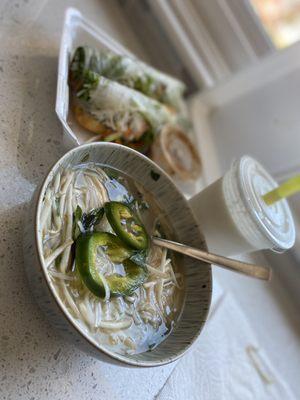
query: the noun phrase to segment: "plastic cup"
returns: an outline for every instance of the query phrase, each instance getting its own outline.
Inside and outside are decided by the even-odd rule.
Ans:
[[[271,205],[267,205],[261,196],[279,186],[277,183],[261,164],[249,156],[244,156],[233,162],[231,167],[224,176],[193,197],[190,201],[193,210],[206,239],[209,251],[226,256],[232,256],[265,249],[270,249],[278,252],[282,252],[292,247],[295,241],[295,228],[293,218],[287,201],[283,199]]]

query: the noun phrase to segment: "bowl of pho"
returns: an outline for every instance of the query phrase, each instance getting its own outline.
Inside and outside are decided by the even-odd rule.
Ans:
[[[179,255],[156,246],[151,242],[151,236],[154,235],[206,249],[205,241],[186,200],[165,172],[149,159],[132,149],[113,143],[91,143],[73,149],[64,155],[52,168],[42,184],[36,191],[29,208],[25,231],[24,248],[25,264],[29,282],[39,304],[53,324],[60,330],[67,339],[86,352],[100,359],[119,364],[139,366],[154,366],[168,363],[182,356],[198,337],[206,320],[210,304],[212,286],[211,265]]]

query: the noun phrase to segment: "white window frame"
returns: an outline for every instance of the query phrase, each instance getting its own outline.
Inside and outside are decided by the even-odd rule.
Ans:
[[[222,81],[241,69],[253,63],[264,56],[276,50],[259,19],[248,0],[148,0],[149,5],[160,21],[189,71],[199,86],[212,87],[217,82]]]

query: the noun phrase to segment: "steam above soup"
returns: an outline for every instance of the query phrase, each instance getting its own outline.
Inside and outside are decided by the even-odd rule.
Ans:
[[[173,233],[168,220],[151,195],[135,182],[118,171],[92,163],[88,163],[60,170],[46,189],[40,216],[40,239],[42,244],[44,260],[53,287],[62,300],[76,324],[99,344],[121,354],[134,354],[150,350],[156,346],[171,332],[179,317],[182,306],[183,292],[183,276],[178,269],[179,264],[174,255],[152,244],[149,235],[164,236],[170,237]]]

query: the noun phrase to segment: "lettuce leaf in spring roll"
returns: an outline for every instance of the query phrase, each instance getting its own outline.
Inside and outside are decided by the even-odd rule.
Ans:
[[[72,85],[75,86],[81,81],[83,72],[87,70],[90,70],[109,79],[136,90],[154,99],[175,109],[180,112],[183,107],[183,96],[185,89],[185,85],[180,81],[136,59],[131,58],[127,56],[119,55],[106,50],[97,50],[87,46],[83,46],[76,49],[70,68],[70,80]]]
[[[113,81],[107,79],[89,70],[85,70],[82,74],[82,78],[80,86],[76,88],[75,95],[76,100],[74,110],[78,122],[87,129],[91,131],[102,135],[101,140],[116,141],[120,143],[127,144],[132,143],[137,145],[137,150],[146,152],[153,140],[155,136],[165,124],[174,122],[177,118],[177,114],[173,112],[167,107],[157,101],[146,96],[141,93]]]

